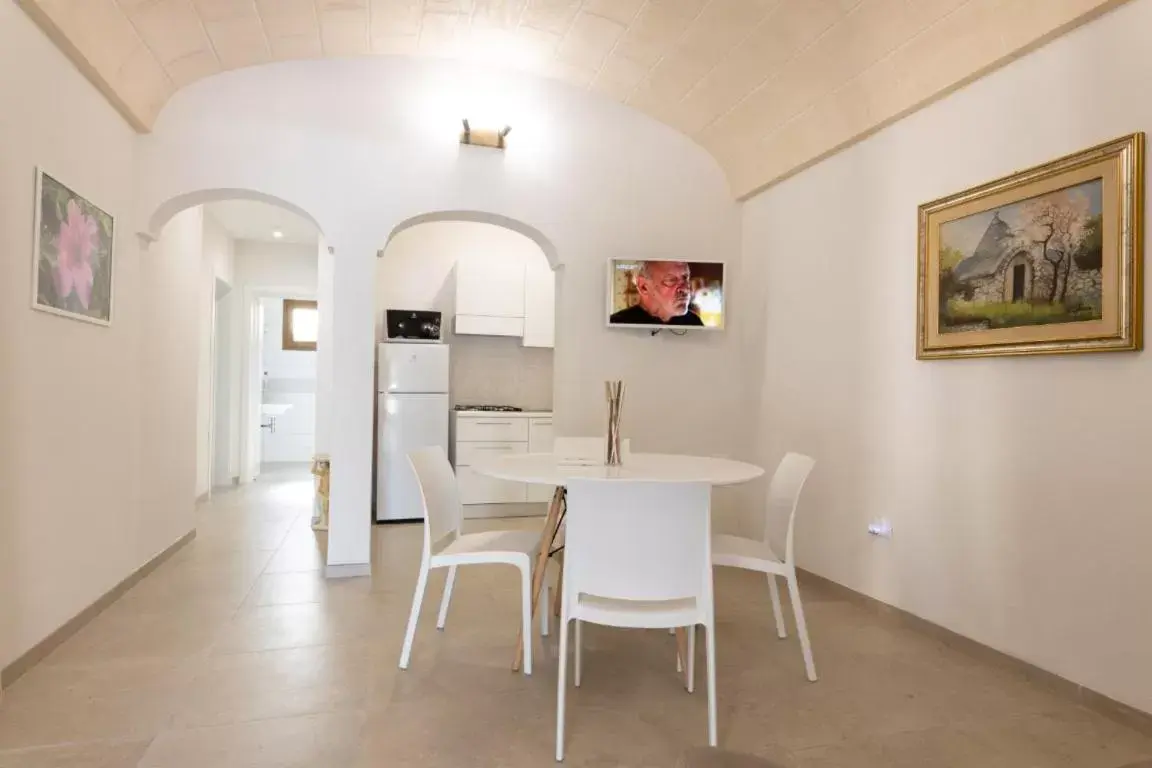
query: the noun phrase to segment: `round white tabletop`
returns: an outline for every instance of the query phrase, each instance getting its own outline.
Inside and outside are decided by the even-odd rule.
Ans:
[[[471,467],[475,472],[498,479],[525,483],[562,486],[574,478],[641,480],[672,482],[704,482],[716,486],[735,485],[753,480],[764,474],[763,468],[750,464],[728,459],[683,455],[632,453],[618,466],[607,466],[597,460],[575,460],[550,453],[508,455],[476,462]]]

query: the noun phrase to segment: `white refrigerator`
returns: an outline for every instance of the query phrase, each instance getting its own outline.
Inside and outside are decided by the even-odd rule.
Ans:
[[[441,446],[447,453],[449,426],[449,346],[441,344],[385,343],[378,345],[378,425],[376,487],[376,521],[418,520],[423,518],[421,495],[407,455],[410,451],[431,446]]]

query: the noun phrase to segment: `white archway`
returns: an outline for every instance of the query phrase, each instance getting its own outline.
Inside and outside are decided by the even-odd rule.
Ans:
[[[258,448],[261,400],[259,392],[259,361],[254,358],[253,341],[255,309],[262,297],[296,294],[317,298],[322,334],[331,334],[333,305],[329,278],[327,296],[320,296],[320,285],[316,286],[315,294],[302,294],[297,286],[258,284],[245,285],[234,294],[232,342],[240,346],[239,367],[225,374],[239,379],[239,420],[232,426],[239,435],[233,458],[239,465],[238,474],[242,482],[253,479],[259,459]],[[335,254],[326,244],[324,229],[313,215],[300,206],[281,197],[254,189],[238,187],[218,187],[194,190],[173,196],[146,213],[146,230],[138,233],[144,250],[160,238],[169,222],[184,211],[215,203],[241,200],[259,202],[288,212],[309,223],[318,235],[317,259],[319,272],[325,271],[325,262]],[[328,434],[331,409],[331,345],[327,343],[317,349],[317,379],[315,429],[316,439]],[[212,343],[211,356],[214,367],[216,363],[216,306],[211,312]],[[209,415],[210,429],[216,429],[215,413]],[[209,399],[211,409],[216,407],[216,389]],[[217,375],[213,370],[211,377],[214,386]],[[318,447],[317,451],[326,451],[328,446]],[[208,439],[211,447],[214,435]]]
[[[558,252],[551,239],[538,229],[518,219],[500,214],[474,210],[444,210],[412,216],[396,225],[389,235],[383,249],[401,232],[423,224],[435,222],[471,222],[492,224],[517,232],[531,239],[540,247],[554,271],[558,270],[562,265]]]
[[[603,380],[628,372],[635,387],[650,387],[661,396],[634,400],[628,416],[631,431],[671,450],[728,451],[745,415],[737,397],[714,396],[673,424],[658,406],[664,397],[691,401],[699,392],[733,388],[712,374],[738,360],[744,346],[741,333],[680,342],[677,349],[691,348],[692,366],[668,352],[667,340],[642,341],[633,334],[612,333],[600,319],[607,257],[655,253],[703,253],[734,262],[740,258],[739,212],[716,161],[688,138],[626,107],[568,88],[512,75],[499,81],[508,107],[501,112],[519,137],[503,152],[460,146],[457,136],[461,107],[442,96],[459,88],[460,66],[382,57],[275,64],[225,73],[183,90],[171,101],[138,152],[137,226],[156,225],[174,210],[234,190],[263,190],[312,214],[339,258],[333,258],[334,321],[331,438],[332,465],[328,562],[330,575],[352,575],[369,571],[373,440],[375,256],[396,229],[429,220],[465,217],[512,226],[541,245],[554,265],[563,263],[556,328],[564,347],[555,353],[554,407],[559,427],[577,434],[601,422]],[[513,221],[490,217],[495,210]]]
[[[171,198],[159,205],[149,216],[146,230],[140,234],[150,241],[155,241],[168,221],[183,210],[208,203],[236,200],[249,200],[261,202],[288,210],[313,224],[322,237],[325,230],[315,218],[303,208],[280,197],[251,189],[239,188],[211,188],[184,193]]]

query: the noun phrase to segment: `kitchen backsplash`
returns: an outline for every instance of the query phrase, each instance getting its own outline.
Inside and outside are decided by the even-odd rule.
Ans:
[[[553,349],[523,347],[519,338],[504,337],[458,336],[448,333],[445,341],[451,345],[451,400],[453,404],[504,404],[518,406],[528,410],[550,411],[552,407],[553,363]]]

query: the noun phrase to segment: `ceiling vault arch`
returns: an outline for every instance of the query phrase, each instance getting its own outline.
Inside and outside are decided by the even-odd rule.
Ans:
[[[1030,0],[99,0],[16,0],[138,131],[147,132],[171,96],[184,86],[223,71],[276,61],[369,55],[407,55],[474,60],[524,70],[630,105],[685,133],[711,152],[726,171],[735,197],[744,198],[1032,48],[1120,4],[1126,0],[1068,0],[1041,4]]]

